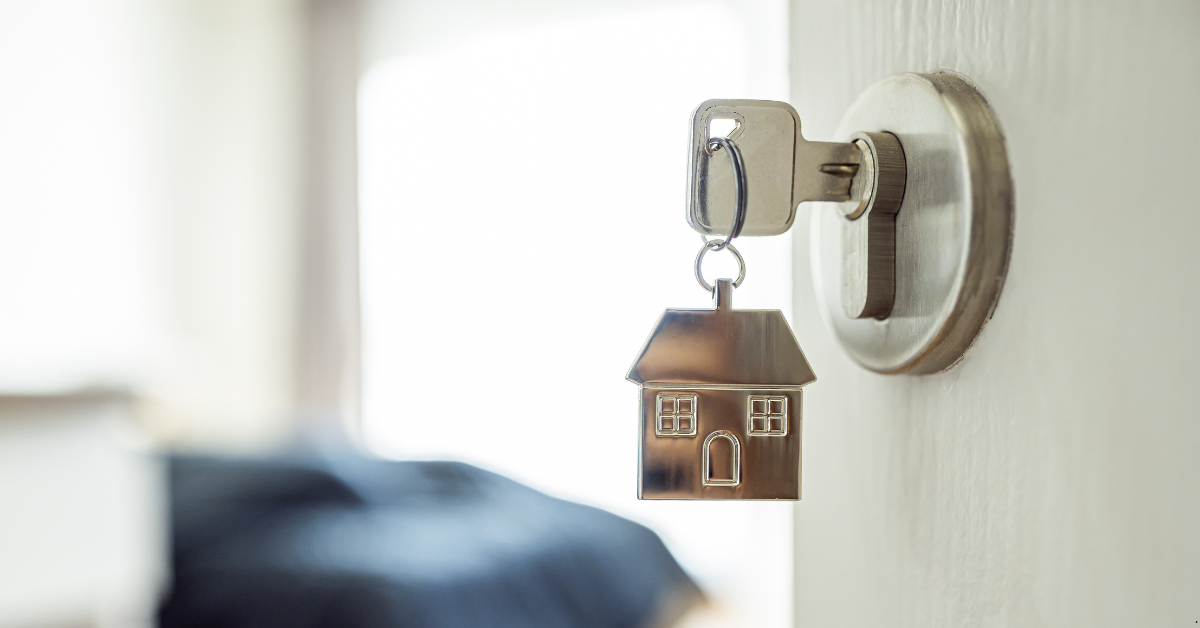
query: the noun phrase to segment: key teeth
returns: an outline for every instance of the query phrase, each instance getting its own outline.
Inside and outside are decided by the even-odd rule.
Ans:
[[[794,205],[808,201],[839,202],[848,200],[852,181],[862,160],[860,150],[851,143],[831,142],[813,142],[799,138],[796,148],[796,166],[793,176],[795,188],[794,197]]]
[[[859,164],[823,164],[817,169],[822,173],[840,178],[852,179],[857,172]]]
[[[849,201],[853,179],[859,168],[859,164],[823,164],[817,169],[827,176],[828,186],[825,191],[825,199],[835,201]]]

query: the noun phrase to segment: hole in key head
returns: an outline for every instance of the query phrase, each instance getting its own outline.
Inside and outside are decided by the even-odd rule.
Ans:
[[[731,118],[712,118],[709,122],[708,136],[711,138],[716,137],[728,137],[734,133],[740,125],[739,121]]]

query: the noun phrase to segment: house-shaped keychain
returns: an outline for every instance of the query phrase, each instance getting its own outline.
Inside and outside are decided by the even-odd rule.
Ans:
[[[721,278],[714,291],[715,306],[712,310],[666,309],[626,377],[640,387],[639,499],[800,499],[802,388],[816,379],[785,318],[779,310],[735,310],[731,308],[732,282]]]

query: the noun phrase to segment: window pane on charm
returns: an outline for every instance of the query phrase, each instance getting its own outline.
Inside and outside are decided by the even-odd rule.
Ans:
[[[787,435],[787,396],[759,396],[751,395],[748,402],[748,416],[749,426],[748,430],[751,435]]]
[[[693,416],[696,405],[696,395],[685,393],[657,393],[656,436],[688,436],[695,434]]]

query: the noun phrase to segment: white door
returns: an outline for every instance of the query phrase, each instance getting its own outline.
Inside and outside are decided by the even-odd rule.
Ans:
[[[791,5],[792,102],[801,115],[806,137],[826,140],[853,99],[870,84],[897,72],[951,69],[971,77],[989,100],[1006,132],[1015,190],[1016,228],[1008,277],[993,318],[963,363],[934,376],[880,376],[856,366],[840,349],[818,314],[810,272],[808,214],[803,208],[795,226],[794,307],[796,332],[820,380],[806,390],[803,497],[796,510],[796,617],[798,626],[1184,626],[1200,621],[1200,374],[1200,296],[1200,203],[1195,189],[1200,122],[1200,4],[1193,2],[1069,2],[796,0]]]

